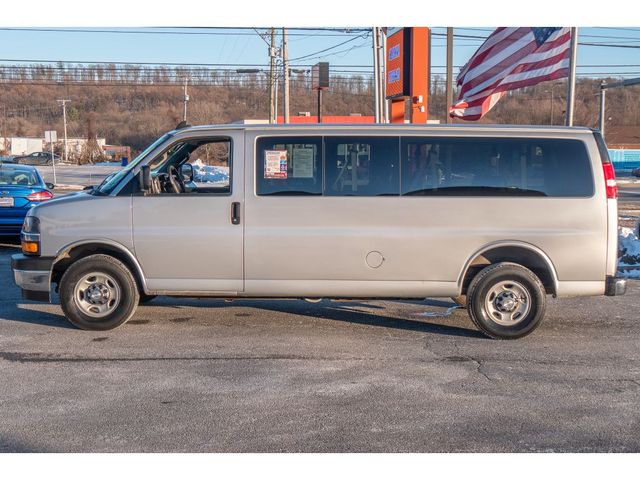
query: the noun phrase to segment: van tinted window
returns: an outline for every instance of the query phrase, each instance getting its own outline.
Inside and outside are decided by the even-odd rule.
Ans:
[[[454,138],[404,137],[402,141],[402,195],[530,196],[567,197],[587,197],[593,194],[594,188],[589,157],[584,143],[577,140],[523,138],[519,139],[503,138]]]
[[[258,195],[322,195],[322,141],[320,137],[266,137],[257,139],[256,154],[256,186]]]
[[[399,137],[325,137],[325,173],[326,177],[324,195],[348,195],[365,196],[398,195],[400,187]]]

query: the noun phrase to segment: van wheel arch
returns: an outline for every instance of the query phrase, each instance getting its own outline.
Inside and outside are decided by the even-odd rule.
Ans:
[[[146,294],[143,279],[140,271],[138,267],[129,255],[116,246],[97,242],[95,243],[88,243],[75,246],[62,253],[55,262],[52,269],[51,282],[56,284],[56,292],[58,292],[60,280],[67,269],[75,262],[90,255],[101,254],[110,256],[119,260],[128,268],[135,280],[138,290],[141,295]]]
[[[474,277],[488,265],[505,262],[518,264],[530,270],[539,278],[547,293],[556,295],[557,282],[555,272],[549,259],[542,253],[533,248],[522,245],[499,245],[487,249],[477,254],[468,262],[464,271],[461,277],[461,295],[466,295],[469,287]]]

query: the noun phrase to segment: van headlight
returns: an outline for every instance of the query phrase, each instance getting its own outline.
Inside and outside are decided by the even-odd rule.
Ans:
[[[26,216],[22,226],[21,237],[21,244],[22,252],[26,255],[40,255],[40,223],[38,218],[33,216]]]

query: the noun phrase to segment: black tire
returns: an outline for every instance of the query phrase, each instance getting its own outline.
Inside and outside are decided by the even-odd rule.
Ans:
[[[142,293],[140,293],[139,296],[139,304],[145,304],[150,302],[156,298],[158,296],[154,295],[149,295]]]
[[[60,281],[59,293],[61,306],[68,320],[74,325],[83,330],[101,331],[113,329],[123,324],[131,318],[137,307],[139,299],[139,294],[135,279],[130,271],[122,262],[108,255],[96,254],[81,259],[72,264],[65,272]],[[87,314],[80,305],[89,303],[86,296],[87,290],[80,291],[77,299],[75,295],[76,286],[86,278],[91,279],[93,273],[104,275],[109,279],[108,283],[117,293],[105,300],[106,305],[117,296],[118,300],[114,302],[113,306],[107,308],[107,313],[100,318]],[[101,284],[94,279],[91,288]],[[110,308],[114,309],[109,312]]]
[[[460,295],[455,297],[451,297],[451,300],[459,307],[465,309],[467,308],[467,296],[465,295]]]
[[[536,275],[528,269],[518,264],[507,262],[502,262],[485,267],[473,279],[467,291],[467,304],[469,316],[473,322],[483,333],[492,338],[499,339],[515,339],[523,337],[529,334],[540,325],[544,317],[546,302],[546,294],[544,286]],[[515,304],[514,310],[509,311],[500,309],[512,307],[514,292],[523,292],[520,296],[515,294],[520,299]],[[506,296],[506,303],[494,292],[502,285]],[[513,319],[509,318],[514,315]]]

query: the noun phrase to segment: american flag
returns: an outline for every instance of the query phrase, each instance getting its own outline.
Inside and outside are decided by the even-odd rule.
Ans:
[[[507,91],[537,84],[541,82],[566,77],[569,73],[569,64],[571,33],[568,27],[500,27],[493,32],[460,71],[456,82],[460,90],[457,103],[450,107],[450,116],[468,120],[477,120],[483,117]]]

